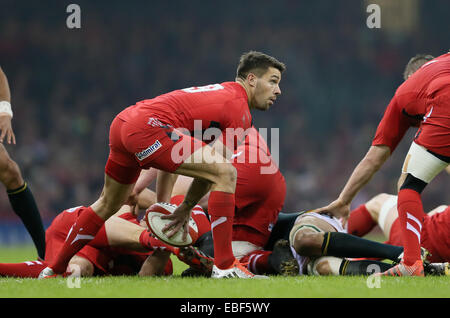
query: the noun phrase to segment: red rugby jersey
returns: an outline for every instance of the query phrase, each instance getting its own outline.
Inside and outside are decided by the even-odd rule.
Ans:
[[[389,147],[392,153],[405,134],[409,127],[418,127],[431,108],[434,99],[438,95],[440,90],[450,85],[450,52],[436,58],[426,63],[399,87],[391,100],[377,129],[372,145],[385,145]]]
[[[147,127],[167,124],[175,128],[183,130],[190,133],[194,137],[201,136],[200,133],[209,128],[217,128],[224,133],[227,128],[237,129],[241,127],[244,131],[250,127],[252,120],[248,104],[248,98],[245,90],[241,85],[236,82],[223,82],[225,83],[176,90],[151,99],[141,101],[123,110],[117,117],[127,122],[133,122],[136,126]],[[243,140],[244,135],[240,135],[238,139]],[[235,144],[234,150],[238,144]],[[210,140],[203,140],[207,142]]]

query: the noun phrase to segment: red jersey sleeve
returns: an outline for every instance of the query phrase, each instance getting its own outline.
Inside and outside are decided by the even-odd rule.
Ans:
[[[402,108],[399,104],[397,100],[396,95],[391,101],[387,108],[381,121],[378,126],[375,136],[372,142],[372,146],[381,145],[385,145],[389,147],[392,153],[395,149],[405,134],[408,129],[411,125],[409,118],[402,113]]]

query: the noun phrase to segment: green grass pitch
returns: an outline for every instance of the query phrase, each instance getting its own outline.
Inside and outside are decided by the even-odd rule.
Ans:
[[[414,277],[384,278],[379,281],[369,280],[365,277],[272,277],[266,280],[215,280],[204,278],[181,278],[180,273],[187,267],[174,258],[174,275],[170,277],[104,277],[82,278],[79,283],[62,278],[43,280],[7,278],[0,278],[0,298],[145,298],[448,298],[450,294],[450,277],[430,277],[420,278]],[[18,262],[35,259],[35,250],[29,246],[23,247],[0,247],[0,262]]]

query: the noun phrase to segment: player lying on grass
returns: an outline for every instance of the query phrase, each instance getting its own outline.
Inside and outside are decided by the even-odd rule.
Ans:
[[[352,211],[348,220],[348,232],[358,236],[363,236],[373,229],[374,225],[379,225],[385,235],[388,239],[385,243],[400,246],[402,246],[402,241],[400,225],[397,208],[397,196],[383,193],[377,195],[364,204]],[[448,267],[450,260],[450,207],[447,205],[440,205],[425,215],[423,225],[421,239],[421,246],[429,252],[427,261],[434,263],[447,263],[442,265]]]
[[[292,253],[297,260],[300,268],[299,274],[304,275],[365,275],[370,274],[367,270],[370,265],[377,265],[383,271],[393,266],[379,261],[367,260],[349,260],[345,258],[361,258],[366,257],[388,259],[396,261],[403,251],[402,247],[387,245],[367,240],[351,235],[347,234],[342,226],[341,221],[334,217],[324,214],[313,213],[299,213],[294,222],[289,235],[289,239],[292,249]]]
[[[70,260],[66,275],[72,272],[81,276],[104,275],[135,275],[148,276],[166,274],[172,274],[172,264],[169,258],[171,251],[181,258],[180,250],[166,245],[150,235],[144,222],[138,222],[136,215],[130,212],[130,207],[126,205],[108,220],[93,239]],[[80,207],[64,210],[54,220],[46,232],[46,241],[47,247],[44,261],[32,261],[10,264],[0,264],[0,276],[24,277],[37,278],[39,274],[58,253],[68,234],[72,229],[73,221],[77,218],[80,211]],[[198,205],[193,210],[193,217],[199,228],[200,235],[206,231],[210,231],[209,221]],[[141,205],[151,204],[155,194],[150,192],[142,194],[146,199]],[[76,236],[74,240],[81,238]]]
[[[299,213],[289,234],[293,254],[298,261],[301,274],[320,275],[370,275],[374,270],[385,271],[395,265],[372,259],[386,259],[396,262],[400,261],[403,254],[403,247],[398,245],[398,241],[390,240],[384,244],[364,239],[348,234],[342,226],[341,220],[326,214],[310,213]],[[446,275],[448,271],[448,264],[425,262],[425,274]],[[360,206],[349,220],[349,229],[355,233],[359,232],[354,228],[362,208]],[[372,212],[377,204],[380,208],[380,201],[387,197],[372,200],[367,203]],[[422,256],[425,260],[427,255],[426,250],[422,248]],[[349,258],[372,258],[363,260],[347,259]],[[443,261],[439,257],[429,261]],[[393,207],[392,202],[388,202],[389,208]],[[439,218],[436,223],[442,222],[443,218]],[[295,217],[291,215],[291,220]]]

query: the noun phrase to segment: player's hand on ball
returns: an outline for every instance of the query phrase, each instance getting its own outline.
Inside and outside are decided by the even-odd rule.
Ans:
[[[189,232],[189,221],[191,213],[191,209],[184,204],[180,204],[172,214],[168,215],[161,216],[161,219],[168,219],[173,221],[165,226],[162,230],[169,238],[175,235],[178,231],[183,230],[182,240],[186,242],[187,235]],[[167,231],[171,231],[167,233]]]

